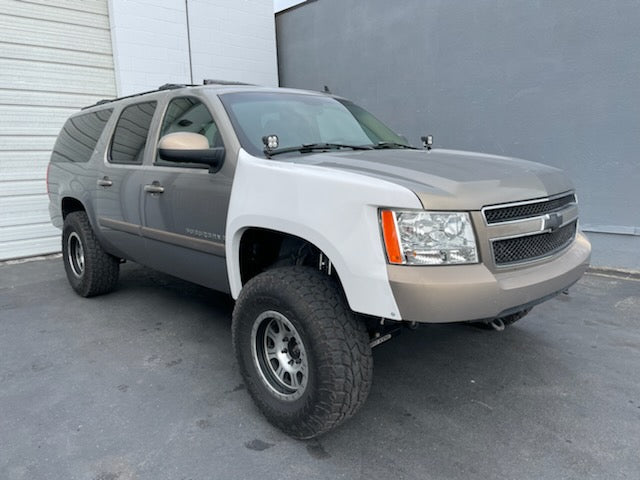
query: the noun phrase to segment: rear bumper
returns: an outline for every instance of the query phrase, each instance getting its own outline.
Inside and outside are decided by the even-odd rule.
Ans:
[[[402,320],[429,323],[439,323],[456,322],[492,318],[538,303],[569,287],[581,278],[589,264],[591,249],[590,242],[579,232],[571,247],[552,260],[537,265],[496,273],[492,272],[482,264],[458,266],[426,267],[387,266],[391,286]]]

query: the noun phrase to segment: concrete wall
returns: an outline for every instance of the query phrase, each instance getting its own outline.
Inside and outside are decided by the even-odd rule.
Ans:
[[[201,83],[204,78],[241,81],[266,85],[278,84],[273,4],[268,0],[109,0],[109,13],[117,81],[119,95],[126,95],[156,88],[165,83]]]
[[[581,205],[582,225],[586,231],[612,233],[589,233],[594,245],[594,264],[640,270],[640,3],[632,1],[605,2],[598,0],[494,0],[490,1],[408,0],[393,3],[383,0],[327,0],[302,4],[276,15],[280,85],[320,90],[326,84],[332,91],[360,103],[418,145],[420,134],[434,133],[436,146],[475,150],[524,158],[564,168],[576,183]]]

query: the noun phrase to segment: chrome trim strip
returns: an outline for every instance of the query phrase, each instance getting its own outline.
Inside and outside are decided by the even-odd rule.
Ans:
[[[137,224],[116,220],[104,217],[99,217],[98,221],[101,226],[128,233],[140,236],[142,236],[142,231],[141,233],[142,226]]]
[[[549,214],[545,214],[540,216],[529,218],[525,220],[531,221],[533,220],[540,221],[540,229],[525,233],[521,233],[496,237],[489,236],[490,245],[491,244],[496,241],[530,236],[545,233],[552,232],[554,229],[549,228],[544,230],[544,217]],[[579,217],[578,214],[577,209],[575,209],[574,215],[572,215],[565,220],[564,214],[563,217],[563,221],[555,230],[562,228],[571,223],[577,221]],[[488,233],[491,234],[491,227],[488,227]],[[498,225],[504,225],[505,222]],[[491,226],[497,226],[497,224]]]
[[[215,255],[221,257],[225,258],[225,244],[179,234],[146,227],[142,227],[142,233],[144,237],[163,242],[176,245],[195,250]]]
[[[486,211],[520,206],[547,202],[573,194],[575,201],[569,203],[561,208],[564,208],[571,205],[577,205],[577,198],[575,191],[571,190],[558,194],[542,198],[528,200],[494,205],[484,206],[481,210],[485,224],[488,227],[499,224],[501,225],[530,220],[537,217],[541,217],[545,214],[520,219],[503,221],[504,222],[487,223]],[[552,212],[544,212],[546,214]]]
[[[225,256],[225,243],[214,242],[175,233],[152,228],[126,222],[103,217],[99,217],[98,221],[101,226],[162,242],[172,244],[224,258]]]

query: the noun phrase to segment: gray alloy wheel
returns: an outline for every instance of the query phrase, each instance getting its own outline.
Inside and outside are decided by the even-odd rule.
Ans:
[[[240,371],[248,391],[258,407],[270,422],[294,438],[307,439],[315,437],[337,426],[355,414],[365,401],[370,390],[373,370],[373,360],[369,343],[369,334],[364,323],[351,312],[337,280],[308,266],[287,266],[268,270],[255,276],[246,283],[240,293],[233,312],[232,333],[233,344]]]
[[[307,354],[300,335],[293,325],[285,316],[278,312],[270,310],[262,313],[256,318],[251,331],[251,341],[252,355],[255,367],[266,387],[271,390],[273,394],[285,401],[292,401],[301,397],[304,393],[307,386],[309,373]]]
[[[104,251],[93,231],[86,212],[82,211],[75,211],[68,214],[64,220],[62,236],[62,258],[69,283],[78,294],[84,297],[89,297],[110,292],[116,287],[119,271],[120,260]]]
[[[84,259],[84,250],[81,239],[76,232],[72,232],[68,237],[67,242],[67,261],[73,274],[77,277],[81,277],[84,273],[85,260]]]

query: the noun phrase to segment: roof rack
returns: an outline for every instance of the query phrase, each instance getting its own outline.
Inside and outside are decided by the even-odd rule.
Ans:
[[[166,83],[159,87],[158,86],[158,91],[167,90],[177,89],[180,88],[197,86],[199,85],[191,84],[182,84]]]
[[[140,93],[109,99],[102,99],[91,105],[83,107],[82,110],[101,105],[129,98],[145,95],[151,93],[182,88],[201,86],[194,84],[187,84],[167,83],[162,85],[155,90],[145,91]],[[240,82],[232,81],[209,79],[204,79],[203,85],[239,85],[252,86],[252,84]]]
[[[215,79],[204,79],[203,84],[204,85],[238,85],[251,86],[255,86],[255,84],[245,83],[246,82],[231,81]]]
[[[136,94],[128,95],[110,99],[102,99],[93,104],[82,108],[82,110],[109,103],[121,100],[123,99],[132,98],[168,89],[165,84],[157,89],[138,93]],[[176,86],[172,88],[180,88]]]

